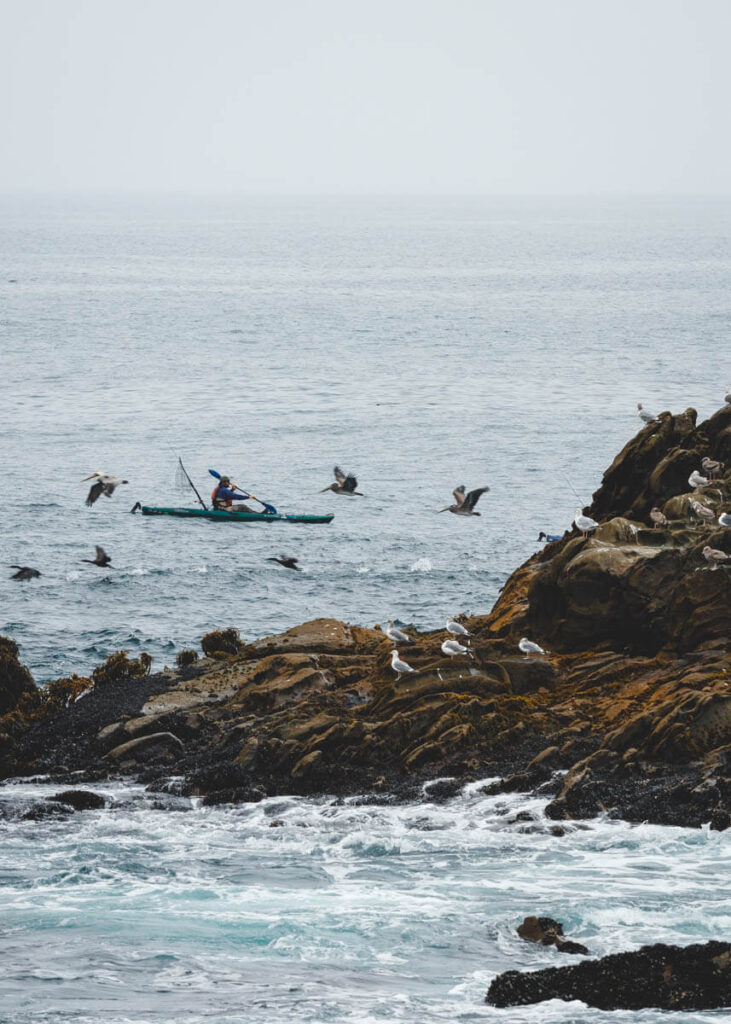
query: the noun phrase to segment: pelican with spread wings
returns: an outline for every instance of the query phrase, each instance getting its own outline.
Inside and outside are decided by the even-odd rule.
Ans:
[[[335,482],[320,491],[320,493],[331,491],[336,494],[357,495],[362,496],[364,495],[356,490],[358,483],[356,477],[352,474],[343,472],[340,467],[336,465],[333,470],[335,478]]]
[[[452,492],[456,503],[439,510],[439,512],[449,511],[457,515],[470,516],[478,516],[482,514],[473,510],[481,495],[491,489],[487,486],[475,489],[465,493],[465,485],[460,485]]]
[[[102,494],[110,498],[118,485],[129,483],[127,481],[114,476],[97,471],[81,481],[95,480],[96,482],[91,485],[86,501],[86,505],[91,507]]]

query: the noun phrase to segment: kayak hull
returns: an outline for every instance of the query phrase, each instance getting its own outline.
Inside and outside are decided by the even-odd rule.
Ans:
[[[215,510],[167,507],[141,506],[142,515],[155,516],[167,516],[183,518],[193,518],[242,523],[251,522],[284,522],[310,524],[323,524],[330,523],[334,517],[333,513],[321,515],[301,515],[293,514]]]

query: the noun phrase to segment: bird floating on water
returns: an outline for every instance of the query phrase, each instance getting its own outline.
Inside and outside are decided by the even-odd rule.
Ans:
[[[663,512],[657,507],[653,507],[649,514],[650,520],[652,521],[654,529],[667,526],[669,521]]]
[[[413,639],[393,625],[393,621],[389,619],[387,627],[384,631],[386,637],[394,643],[414,643]]]
[[[718,518],[718,523],[722,526],[727,527],[731,527],[731,514],[727,513],[722,513]]]
[[[642,403],[638,403],[637,406],[639,416],[645,424],[648,424],[658,422],[657,417],[651,414],[651,413],[644,409]]]
[[[82,561],[101,567],[111,567],[111,557],[107,555],[103,548],[96,544],[95,551],[96,549],[96,555],[95,559],[82,559]]]
[[[546,532],[541,531],[538,537],[538,541],[553,542],[557,541],[561,539],[561,535],[551,535],[544,533]]]
[[[473,657],[473,655],[469,648],[455,640],[445,640],[441,645],[441,649],[444,654],[451,657],[467,654],[468,656]]]
[[[456,503],[437,511],[440,512],[449,511],[457,515],[472,516],[479,516],[481,513],[473,511],[481,495],[491,489],[487,486],[475,489],[465,493],[465,485],[460,485],[452,492]]]
[[[296,558],[283,555],[278,557],[270,556],[266,560],[275,562],[281,565],[285,568],[298,571],[302,571],[298,564],[298,559]]]
[[[35,578],[40,577],[41,573],[36,569],[31,567],[15,565],[10,565],[9,567],[19,570],[11,576],[11,579],[21,581],[26,581]]]
[[[694,470],[690,475],[688,479],[688,484],[695,489],[707,485],[709,482],[708,478],[701,475],[701,474]]]
[[[521,652],[523,652],[525,656],[536,655],[545,655],[549,653],[537,644],[524,637],[520,639],[518,646]]]
[[[718,549],[714,549],[707,545],[702,550],[702,554],[703,556],[709,564],[712,571],[717,570],[719,564],[728,561],[731,557],[730,555],[725,552]]]
[[[92,479],[98,480],[90,488],[86,501],[86,505],[91,507],[103,493],[106,497],[111,497],[116,487],[122,484],[128,484],[127,480],[120,479],[114,476],[97,471],[84,479],[80,482],[85,482]]]
[[[575,514],[574,523],[584,537],[590,532],[598,528],[600,524],[591,518],[583,514],[582,509],[576,509]]]
[[[468,638],[473,636],[462,624],[455,620],[447,617],[446,622],[446,629],[452,636],[456,637],[463,636]]]
[[[709,479],[714,479],[716,475],[720,474],[725,467],[724,463],[720,461],[712,459],[708,457],[704,457],[701,461],[701,469],[708,475]]]
[[[362,492],[356,490],[358,482],[355,476],[351,473],[346,474],[336,465],[333,471],[335,478],[335,482],[318,492],[323,493],[330,491],[337,494],[356,495],[363,496]]]
[[[410,665],[399,658],[398,650],[392,650],[391,667],[397,674],[397,679],[400,679],[400,675],[406,673],[413,672],[415,671]]]

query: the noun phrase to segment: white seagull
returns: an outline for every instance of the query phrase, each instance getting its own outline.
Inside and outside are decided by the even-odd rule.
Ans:
[[[691,508],[698,518],[707,523],[712,523],[715,519],[715,512],[702,503],[690,498]]]
[[[727,405],[731,405],[731,388],[728,393],[725,396],[724,400]]]
[[[575,517],[573,521],[576,526],[584,537],[588,533],[598,528],[600,524],[591,518],[583,514],[581,509],[575,509]]]
[[[731,557],[725,552],[718,549],[714,549],[707,545],[702,550],[703,556],[709,564],[712,571],[717,570],[719,562],[720,563],[728,561]]]
[[[722,513],[718,518],[718,523],[722,526],[727,527],[731,527],[731,514],[727,513]]]
[[[446,629],[452,636],[456,637],[460,636],[471,637],[473,636],[462,624],[450,618],[446,618]]]
[[[389,619],[387,628],[384,631],[386,637],[394,643],[413,643],[414,641],[408,636],[392,624],[394,623]]]
[[[548,652],[535,643],[524,637],[520,640],[518,645],[520,650],[527,656],[532,654],[539,655],[546,655]]]
[[[80,482],[84,482],[94,479],[97,481],[90,488],[86,501],[86,505],[91,507],[102,494],[108,497],[111,497],[116,487],[122,484],[127,484],[128,480],[123,480],[111,475],[97,471],[85,478]]]
[[[397,680],[400,679],[400,675],[406,673],[412,672],[416,671],[412,667],[402,660],[399,659],[398,650],[392,650],[391,667],[397,674]]]
[[[473,658],[472,652],[467,647],[455,640],[446,640],[441,644],[441,649],[444,654],[451,657],[466,654]]]
[[[657,422],[657,417],[654,416],[646,410],[643,407],[642,403],[638,403],[637,406],[639,416],[645,424],[648,424]]]
[[[709,482],[708,478],[701,475],[701,474],[694,470],[688,479],[688,484],[695,489],[707,485]]]

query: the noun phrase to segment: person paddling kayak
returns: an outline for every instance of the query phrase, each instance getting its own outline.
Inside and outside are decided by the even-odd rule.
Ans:
[[[233,501],[242,502],[249,499],[258,500],[253,494],[240,493],[237,486],[232,487],[229,476],[221,476],[218,484],[214,489],[211,495],[212,505],[215,510],[231,510],[233,507]],[[254,512],[249,507],[239,504],[235,511]]]

